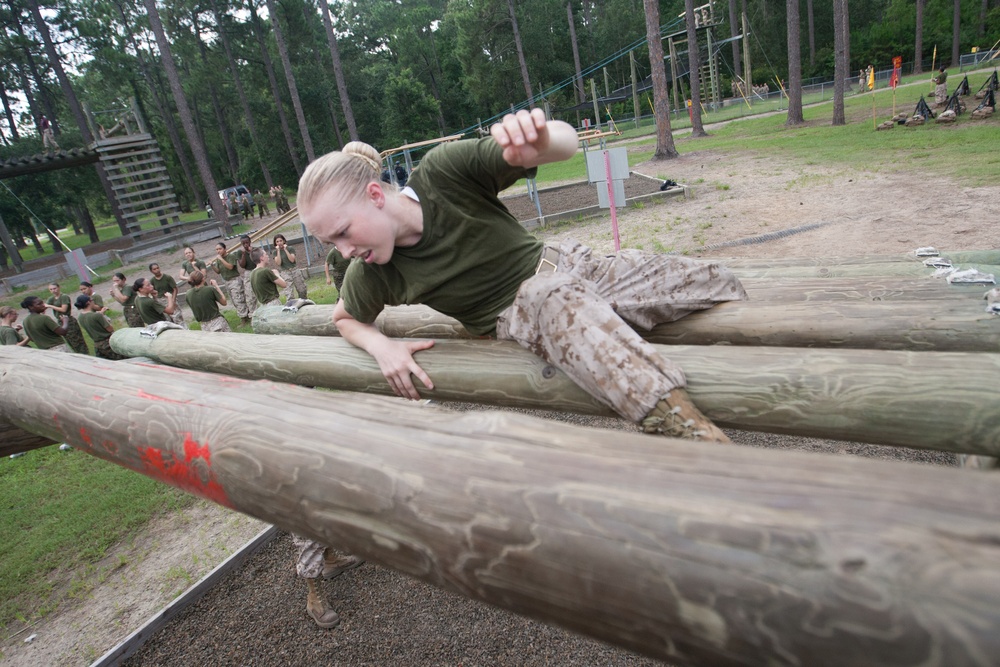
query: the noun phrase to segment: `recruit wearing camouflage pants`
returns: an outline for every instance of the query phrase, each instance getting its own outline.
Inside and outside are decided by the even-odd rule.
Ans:
[[[314,579],[319,578],[323,571],[326,546],[318,542],[292,534],[292,541],[297,551],[296,572],[298,576],[307,579]]]
[[[200,323],[201,331],[206,332],[231,332],[231,328],[224,316],[220,315],[219,316],[207,321]]]
[[[599,256],[577,242],[570,241],[560,244],[556,271],[541,270],[522,284],[513,304],[498,316],[497,338],[514,341],[564,371],[575,383],[628,420],[639,423],[670,390],[687,384],[682,369],[661,355],[626,323],[648,330],[659,323],[672,322],[692,312],[709,308],[720,302],[746,299],[746,294],[738,280],[724,266],[671,255],[659,255],[626,250],[612,257]]]
[[[239,276],[225,281],[226,286],[238,315],[242,319],[248,319],[250,314],[245,298],[244,285],[242,276]]]
[[[243,284],[244,298],[248,314],[247,317],[251,317],[257,308],[257,301],[250,282],[250,277],[253,269],[248,269],[242,274],[241,279]]]
[[[281,291],[285,297],[286,301],[292,298],[292,289],[294,288],[299,298],[303,299],[307,298],[307,290],[305,282],[301,273],[298,269],[292,269],[290,270],[279,270],[279,275],[288,285]]]
[[[113,360],[122,360],[128,358],[115,352],[111,347],[109,339],[94,342],[95,352],[96,356],[106,359]]]
[[[83,333],[77,321],[74,317],[68,316],[67,333],[63,336],[71,350],[80,354],[89,355],[90,351],[84,338]]]
[[[164,313],[165,316],[169,318],[172,322],[186,327],[181,306],[176,300],[176,294],[175,297],[175,312],[171,315]],[[154,298],[155,302],[165,307],[167,303],[166,296],[158,296]]]
[[[145,326],[133,302],[133,303],[123,307],[123,313],[126,321],[129,327],[134,327],[143,328]]]

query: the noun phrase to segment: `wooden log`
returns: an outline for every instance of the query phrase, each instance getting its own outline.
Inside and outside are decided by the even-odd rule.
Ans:
[[[749,300],[755,303],[844,301],[889,301],[970,300],[979,305],[987,286],[964,284],[950,284],[943,280],[904,277],[900,278],[831,278],[791,279],[787,278],[767,279],[748,279],[741,281],[749,296]]]
[[[321,392],[277,383],[244,381],[177,369],[156,368],[67,354],[56,377],[40,352],[9,346],[0,350],[0,418],[225,505],[453,591],[662,659],[690,665],[804,664],[991,665],[1000,653],[1000,475],[942,467],[684,441],[572,426],[502,412],[458,415],[393,399]]]
[[[664,344],[783,346],[938,351],[1000,351],[1000,319],[986,312],[981,299],[956,300],[860,302],[834,301],[820,303],[800,302],[730,302],[639,333],[648,341]],[[386,308],[376,322],[380,330],[392,337],[469,337],[466,331],[454,320],[422,306]],[[283,312],[280,307],[258,308],[252,318],[255,333],[281,334],[338,335],[332,320],[333,305],[306,306],[298,313]]]
[[[812,350],[781,348],[743,348],[724,346],[659,347],[686,370],[691,398],[712,420],[725,427],[977,454],[1000,454],[1000,394],[992,390],[1000,373],[1000,354],[887,352],[866,350]],[[115,331],[110,344],[120,354],[147,357],[172,366],[252,379],[265,379],[350,391],[392,395],[376,363],[367,353],[338,338],[253,336],[173,330],[162,333],[155,340],[141,336],[136,328]],[[421,392],[426,398],[602,415],[614,415],[559,371],[513,342],[479,340],[475,341],[440,341],[416,358],[435,382],[435,390]]]
[[[741,279],[810,278],[824,278],[847,277],[859,279],[870,277],[908,276],[913,277],[929,277],[935,270],[925,266],[920,262],[888,262],[888,263],[805,266],[751,267],[744,268],[736,267],[729,267],[736,276]],[[976,263],[961,263],[960,269],[974,268],[984,273],[1000,276],[1000,265]]]
[[[0,418],[0,458],[56,444],[56,442],[48,438],[40,436],[20,428]]]
[[[900,254],[833,257],[730,258],[711,259],[720,262],[731,268],[772,268],[801,266],[806,267],[822,267],[900,263],[907,263],[921,265],[927,257],[917,257],[912,253],[898,253]],[[954,263],[1000,265],[1000,250],[975,250],[973,251],[940,251],[940,256],[950,259]]]

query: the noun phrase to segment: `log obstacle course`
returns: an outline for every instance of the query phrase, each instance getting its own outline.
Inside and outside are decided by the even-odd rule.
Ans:
[[[697,443],[583,428],[503,413],[461,415],[381,397],[328,393],[265,381],[252,382],[201,372],[69,355],[58,360],[64,375],[54,382],[43,351],[11,347],[1,348],[0,418],[298,533],[329,543],[442,587],[650,655],[684,664],[901,664],[988,665],[1000,651],[1000,476],[949,468]]]
[[[368,394],[389,391],[370,357],[336,338],[329,305],[315,305],[295,313],[260,307],[254,317],[254,332],[289,336],[254,336],[169,330],[151,340],[134,329],[115,332],[111,346],[135,359],[118,363],[72,356],[54,387],[42,352],[0,347],[0,428],[37,442],[61,441],[295,532],[319,539],[448,589],[656,657],[685,664],[891,664],[995,665],[1000,643],[1000,474],[672,440],[638,434],[583,429],[502,413],[452,414],[383,397],[302,389],[294,383]],[[992,456],[1000,455],[1000,318],[984,313],[983,286],[947,285],[911,256],[733,262],[753,301],[727,304],[642,333],[685,368],[693,401],[722,426]],[[437,385],[427,397],[593,414],[610,414],[552,367],[514,345],[470,338],[458,323],[424,307],[388,308],[377,324],[389,336],[445,338],[418,358]],[[995,253],[967,256],[983,270],[1000,264]]]

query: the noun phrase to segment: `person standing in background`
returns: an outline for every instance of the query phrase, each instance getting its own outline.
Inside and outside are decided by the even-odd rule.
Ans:
[[[55,318],[59,319],[63,315],[67,316],[68,320],[66,324],[67,332],[64,336],[66,342],[74,352],[86,355],[91,354],[78,323],[71,313],[71,301],[69,296],[61,293],[61,289],[58,283],[50,283],[48,288],[52,296],[46,300],[45,307],[51,309]]]

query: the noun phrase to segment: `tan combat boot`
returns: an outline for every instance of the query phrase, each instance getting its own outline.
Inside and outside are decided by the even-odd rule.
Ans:
[[[662,398],[641,423],[644,433],[658,433],[669,437],[705,441],[732,442],[729,438],[691,402],[687,394],[683,389],[675,388]]]
[[[323,579],[328,580],[336,577],[347,571],[355,568],[364,563],[364,560],[352,555],[341,554],[333,549],[327,548],[324,553],[324,567],[321,575]]]
[[[340,623],[339,615],[329,607],[324,597],[320,595],[315,579],[307,579],[308,591],[306,611],[320,628],[328,629],[336,626]]]

